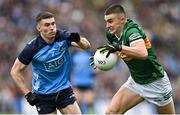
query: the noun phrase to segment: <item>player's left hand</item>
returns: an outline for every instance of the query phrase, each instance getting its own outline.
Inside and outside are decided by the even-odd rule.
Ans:
[[[26,94],[25,97],[27,101],[28,101],[31,106],[32,106],[36,105],[39,101],[38,97],[36,96],[38,95],[36,95],[31,92],[30,92]]]
[[[94,56],[92,56],[88,58],[91,60],[90,66],[91,65],[95,70],[97,68],[94,63]]]
[[[75,42],[79,42],[80,40],[80,36],[77,32],[73,32],[72,34],[71,32],[68,38],[69,41]]]
[[[122,45],[118,44],[119,43],[115,43],[113,44],[109,44],[105,45],[100,48],[100,52],[104,52],[108,50],[108,52],[106,56],[106,58],[111,54],[109,53],[113,53],[117,51],[121,51],[122,49]]]

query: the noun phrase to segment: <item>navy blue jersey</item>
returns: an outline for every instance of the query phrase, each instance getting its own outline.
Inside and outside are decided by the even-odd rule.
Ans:
[[[71,61],[70,57],[69,46],[71,45],[70,41],[67,40],[69,33],[65,31],[57,31],[56,35],[55,40],[52,44],[48,44],[43,40],[41,36],[39,36],[28,43],[18,57],[18,58],[22,64],[28,65],[30,62],[32,65],[32,92],[34,92],[38,94],[49,94],[58,92],[60,90],[70,87],[70,75]]]

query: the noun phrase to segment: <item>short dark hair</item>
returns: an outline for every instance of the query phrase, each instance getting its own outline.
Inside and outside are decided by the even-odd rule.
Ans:
[[[104,14],[107,15],[114,13],[126,14],[125,13],[124,9],[121,5],[117,4],[114,4],[112,5],[106,9]]]
[[[54,14],[50,12],[42,12],[38,14],[36,18],[36,23],[38,23],[43,19],[51,18],[54,17]]]

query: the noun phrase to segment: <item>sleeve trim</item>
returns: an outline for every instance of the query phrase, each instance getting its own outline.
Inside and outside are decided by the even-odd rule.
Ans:
[[[143,41],[142,37],[141,39],[139,39],[135,40],[130,43],[130,46],[135,43],[141,41]]]

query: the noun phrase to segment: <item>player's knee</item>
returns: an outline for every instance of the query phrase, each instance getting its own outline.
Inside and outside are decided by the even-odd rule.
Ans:
[[[105,113],[108,114],[118,114],[119,113],[117,109],[112,108],[108,108]]]
[[[126,111],[120,108],[109,108],[106,110],[106,114],[124,114]]]

